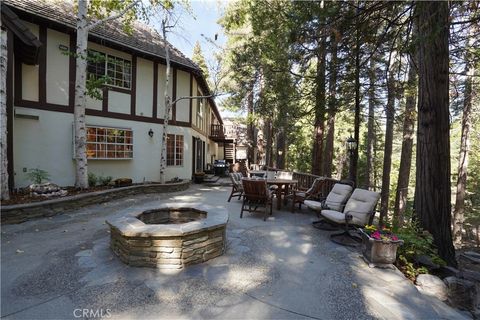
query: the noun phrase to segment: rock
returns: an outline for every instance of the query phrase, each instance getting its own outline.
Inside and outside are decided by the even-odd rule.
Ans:
[[[447,288],[446,284],[442,280],[436,276],[427,274],[421,274],[417,276],[416,283],[418,289],[421,293],[435,297],[442,301],[446,301],[448,299]]]
[[[415,258],[416,262],[426,267],[431,270],[432,269],[437,269],[441,267],[438,264],[434,263],[430,257],[425,255],[422,255]]]
[[[462,309],[467,310],[472,310],[476,309],[475,303],[477,298],[477,290],[475,284],[471,281],[465,279],[461,279],[456,277],[448,277],[444,279],[444,281],[447,287],[448,293],[448,301],[451,306]]]
[[[33,184],[28,187],[32,195],[35,196],[49,197],[54,196],[63,196],[67,194],[68,193],[66,190],[62,190],[59,186],[53,183],[49,182],[48,183],[38,184]]]
[[[467,251],[463,253],[465,255],[477,258],[478,259],[480,259],[480,253],[475,252],[471,251]]]
[[[443,279],[447,277],[453,276],[457,277],[458,276],[460,271],[457,269],[453,267],[449,266],[442,266],[437,270],[435,270],[435,275],[436,275]]]
[[[459,256],[460,259],[464,259],[468,261],[470,263],[476,264],[480,264],[480,259],[479,255],[473,252],[465,252]]]

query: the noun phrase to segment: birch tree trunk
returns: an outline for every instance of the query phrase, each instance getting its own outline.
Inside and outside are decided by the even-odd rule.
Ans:
[[[455,253],[452,240],[451,223],[451,184],[450,149],[449,84],[449,4],[445,2],[421,2],[416,2],[418,22],[419,50],[419,87],[417,133],[415,204],[415,213],[419,220],[420,226],[431,233],[441,258],[445,260],[449,265],[456,266]]]
[[[76,166],[75,187],[83,189],[88,188],[88,171],[86,147],[86,128],[85,119],[86,97],[87,50],[88,38],[88,25],[87,16],[88,0],[78,0],[77,26],[76,43],[76,71],[75,88],[74,111],[74,127],[75,137],[74,142]]]
[[[0,148],[1,168],[0,166],[1,174],[1,200],[9,200],[8,171],[7,144],[7,107],[6,103],[7,93],[6,86],[7,62],[7,42],[8,32],[2,27],[0,30],[0,101]]]
[[[160,165],[160,183],[165,183],[165,173],[167,162],[167,148],[168,126],[171,110],[172,109],[171,98],[169,94],[170,70],[170,59],[169,50],[167,42],[166,31],[166,17],[162,21],[162,32],[164,44],[166,64],[166,70],[165,89],[164,93],[165,97],[165,110],[163,127],[162,138],[161,154]]]
[[[382,178],[381,201],[380,215],[379,224],[383,226],[386,221],[388,212],[388,208],[390,191],[390,178],[392,159],[393,134],[393,130],[395,111],[394,102],[395,104],[395,86],[393,73],[391,70],[387,82],[387,89],[388,93],[386,111],[386,124],[385,141],[384,152],[383,171]]]
[[[415,118],[415,106],[417,94],[417,73],[415,69],[414,63],[411,58],[409,69],[407,84],[406,101],[404,118],[403,135],[401,155],[395,202],[394,209],[394,225],[397,227],[401,227],[404,222],[404,215],[407,202],[410,173],[411,168],[414,130]]]
[[[461,132],[461,141],[458,168],[458,175],[456,189],[456,197],[454,213],[453,234],[454,242],[457,246],[461,244],[464,219],[465,200],[470,146],[471,114],[472,110],[473,80],[475,68],[472,64],[471,59],[471,55],[468,51],[473,50],[473,41],[474,37],[472,33],[473,26],[470,33],[469,44],[466,49],[467,50],[465,58],[465,82],[463,108]]]

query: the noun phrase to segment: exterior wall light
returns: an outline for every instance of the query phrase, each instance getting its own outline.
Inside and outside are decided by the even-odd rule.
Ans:
[[[153,130],[151,128],[148,132],[148,135],[152,138],[154,134]]]
[[[351,135],[347,140],[346,142],[347,146],[347,150],[348,150],[350,154],[353,154],[355,151],[357,147],[357,142]]]

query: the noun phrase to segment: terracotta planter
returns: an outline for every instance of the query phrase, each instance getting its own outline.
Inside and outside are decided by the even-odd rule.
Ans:
[[[393,264],[396,260],[396,256],[397,248],[401,245],[403,245],[403,240],[391,241],[387,241],[379,240],[371,238],[368,234],[361,229],[360,230],[362,237],[362,252],[364,257],[369,264],[370,267],[380,267],[393,268]]]

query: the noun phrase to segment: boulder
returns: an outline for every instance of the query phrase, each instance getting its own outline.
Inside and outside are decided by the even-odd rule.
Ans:
[[[427,274],[421,274],[417,276],[416,282],[416,286],[419,291],[424,294],[436,297],[437,298],[442,301],[446,301],[448,298],[447,291],[447,287],[445,283],[441,279],[436,276]]]
[[[474,282],[464,279],[457,278],[452,276],[444,279],[444,283],[446,284],[448,292],[448,301],[451,306],[457,308],[471,311],[476,309],[477,290]]]
[[[49,197],[54,196],[63,196],[67,194],[67,191],[63,190],[57,185],[53,183],[49,182],[48,183],[38,184],[33,184],[28,187],[32,195],[37,196]]]

